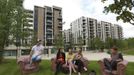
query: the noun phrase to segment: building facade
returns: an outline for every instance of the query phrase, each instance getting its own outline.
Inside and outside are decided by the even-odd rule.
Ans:
[[[62,34],[62,8],[54,6],[52,7],[46,6],[42,7],[36,6],[34,8],[34,31],[36,32],[37,36],[37,38],[42,40],[46,48],[47,47],[52,47],[54,43],[54,37],[55,39],[58,35]]]
[[[69,47],[70,49],[71,47],[72,43],[71,45],[72,38],[71,33],[71,29],[66,29],[68,30],[64,30],[63,34],[64,38],[64,47],[67,51]]]
[[[74,39],[74,44],[77,45],[81,45],[79,44],[84,45],[82,46],[83,50],[86,50],[87,49],[88,41],[89,39],[93,39],[93,38],[97,37],[97,20],[95,19],[90,18],[82,16],[82,17],[79,18],[71,23],[71,27],[72,39]]]
[[[82,17],[79,18],[74,21],[70,24],[71,28],[70,28],[72,36],[73,41],[74,40],[73,42],[76,46],[81,43],[78,42],[81,40],[83,41],[81,42],[83,50],[86,50],[89,44],[89,40],[91,40],[95,38],[99,38],[103,41],[105,42],[107,39],[108,38],[117,39],[121,39],[123,37],[122,32],[122,27],[118,25],[113,24],[108,22],[102,21],[98,21],[95,19],[87,17],[82,16]],[[66,34],[67,36],[67,33]],[[67,37],[66,38],[67,40]],[[79,39],[80,38],[82,39]]]
[[[116,24],[112,27],[114,28],[113,35],[114,35],[114,39],[122,39],[123,37],[123,33],[122,29],[123,31],[122,27]]]

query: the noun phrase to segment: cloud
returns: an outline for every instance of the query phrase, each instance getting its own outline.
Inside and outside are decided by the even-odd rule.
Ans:
[[[112,3],[112,0],[110,0],[107,2],[103,4],[101,1],[102,0],[25,0],[24,3],[24,7],[27,9],[31,9],[33,10],[34,5],[41,6],[43,7],[45,5],[50,6],[54,6],[52,5],[58,6],[63,8],[63,21],[67,22],[66,23],[63,27],[63,29],[67,29],[70,28],[70,23],[76,19],[82,16],[86,16],[89,17],[94,18],[101,21],[101,20],[106,21],[117,24],[121,25],[123,27],[124,37],[134,37],[134,26],[130,25],[131,24],[124,23],[121,21],[117,22],[116,19],[116,15],[111,13],[107,14],[107,15],[103,13],[104,7],[104,6],[109,4]]]
[[[97,20],[101,21],[101,20],[113,23],[114,24],[118,24],[123,27],[123,31],[124,35],[123,33],[124,37],[128,38],[129,37],[134,37],[134,26],[131,25],[127,23],[123,23],[122,21],[118,21],[117,23],[116,18],[117,15],[111,13],[107,14],[104,14],[103,12],[105,4],[106,5],[108,5],[114,1],[110,0],[108,2],[104,3],[101,2],[101,0],[81,0],[84,2],[81,2],[81,6],[84,12],[85,16],[86,16],[97,19]]]

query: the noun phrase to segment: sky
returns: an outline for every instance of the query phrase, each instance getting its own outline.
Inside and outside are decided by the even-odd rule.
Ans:
[[[69,29],[70,27],[70,23],[78,18],[82,16],[88,17],[96,19],[100,21],[104,21],[113,23],[114,24],[118,24],[123,27],[123,35],[125,38],[134,37],[134,26],[129,24],[130,23],[124,23],[121,21],[116,21],[116,15],[111,13],[107,14],[105,14],[103,13],[104,7],[104,6],[109,4],[112,3],[112,0],[107,1],[109,2],[103,3],[100,1],[102,0],[24,0],[24,1],[23,5],[25,9],[28,9],[33,10],[33,9],[35,5],[38,6],[42,6],[40,7],[47,6],[54,6],[52,5],[62,7],[63,21],[66,23],[63,25],[63,29]]]

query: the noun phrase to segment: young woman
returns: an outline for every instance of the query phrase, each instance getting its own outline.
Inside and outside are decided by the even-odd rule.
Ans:
[[[73,70],[76,74],[76,71],[74,67],[73,61],[74,57],[74,55],[71,49],[69,49],[68,53],[66,55],[66,64],[70,65],[69,66],[69,71],[70,73],[69,74],[71,75],[72,71]]]
[[[87,70],[87,69],[84,65],[84,64],[81,60],[81,58],[83,58],[82,50],[79,50],[77,54],[75,56],[75,65],[79,66],[78,67],[78,75],[81,75],[81,71],[83,68],[86,72]]]
[[[111,48],[111,58],[109,59],[105,58],[104,61],[105,66],[108,71],[111,71],[109,72],[110,74],[113,70],[117,70],[117,66],[118,62],[119,62],[123,61],[123,57],[121,53],[118,53],[118,49],[116,47],[112,47],[114,48]]]
[[[57,75],[62,69],[63,64],[65,64],[65,53],[64,53],[62,48],[60,48],[57,53],[56,58],[56,70],[55,75]]]

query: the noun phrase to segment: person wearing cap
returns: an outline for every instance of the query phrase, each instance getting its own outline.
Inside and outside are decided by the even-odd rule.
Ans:
[[[44,45],[43,47],[42,42],[41,40],[38,40],[36,45],[33,46],[30,53],[30,61],[31,59],[30,64],[31,64],[35,63],[39,61],[41,61],[41,57],[43,53],[44,49]]]
[[[123,57],[121,53],[118,53],[118,48],[116,47],[112,47],[110,51],[111,51],[111,58],[110,59],[106,58],[104,58],[104,63],[106,68],[109,73],[110,73],[114,70],[117,70],[117,64],[122,61],[123,61]]]

